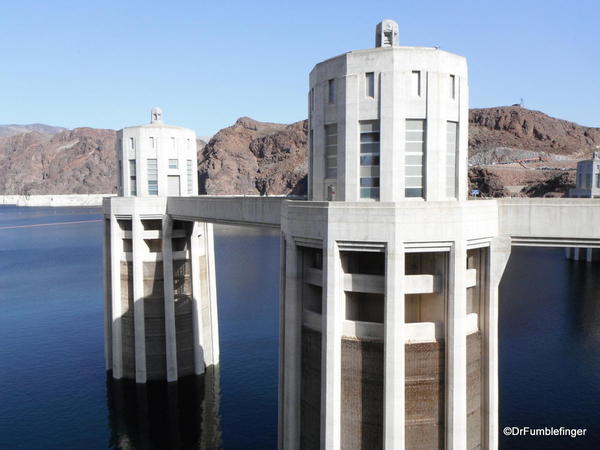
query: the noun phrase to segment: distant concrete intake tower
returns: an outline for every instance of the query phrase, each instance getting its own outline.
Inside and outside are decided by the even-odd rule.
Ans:
[[[466,58],[434,48],[400,47],[397,23],[387,20],[376,26],[376,48],[354,51],[318,63],[310,74],[309,107],[310,159],[309,202],[285,202],[282,229],[285,261],[281,364],[282,372],[280,448],[362,449],[467,449],[497,447],[498,406],[497,363],[497,288],[510,251],[510,240],[498,237],[498,206],[484,202],[467,202],[468,83]]]
[[[576,178],[576,187],[569,190],[569,196],[575,198],[595,198],[600,199],[600,155],[598,151],[593,151],[591,160],[578,161],[577,165]],[[600,250],[591,248],[566,248],[565,253],[567,258],[575,260],[584,260],[591,262],[600,259]]]
[[[204,373],[205,365],[218,363],[218,337],[212,225],[177,219],[167,215],[167,196],[181,197],[197,195],[198,188],[195,132],[189,129],[164,124],[162,109],[152,108],[150,124],[125,128],[117,133],[117,149],[119,169],[119,197],[106,200],[104,204],[105,226],[104,252],[105,256],[105,345],[106,367],[116,379],[127,378],[142,384],[149,380],[174,381],[185,375]]]

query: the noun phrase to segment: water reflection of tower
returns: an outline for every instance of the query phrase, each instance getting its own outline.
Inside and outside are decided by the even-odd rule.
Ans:
[[[572,312],[572,316],[571,325],[580,340],[582,348],[585,348],[595,353],[599,347],[600,343],[600,304],[597,293],[600,291],[600,275],[596,263],[583,266],[576,263],[569,267],[569,281],[568,285],[574,287],[574,291],[569,308]]]
[[[220,382],[219,365],[207,367],[205,375],[184,377],[175,383],[157,382],[138,384],[130,380],[115,380],[107,375],[107,398],[111,431],[108,448],[131,449],[173,449],[186,448],[217,449],[221,448],[221,438],[219,413],[220,395]]]

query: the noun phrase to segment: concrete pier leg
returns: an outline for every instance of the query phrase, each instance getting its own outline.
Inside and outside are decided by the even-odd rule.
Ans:
[[[116,217],[111,214],[110,219],[110,232],[111,236],[110,243],[111,285],[112,327],[112,362],[113,378],[118,379],[123,378],[123,358],[122,335],[122,304],[121,281],[121,256],[123,243],[122,242],[122,233]]]
[[[509,237],[498,237],[492,240],[490,247],[490,252],[486,299],[483,303],[483,398],[483,409],[484,413],[483,420],[484,429],[483,434],[483,448],[494,450],[498,448],[499,421],[499,401],[498,378],[499,365],[498,352],[498,317],[499,303],[498,288],[511,252],[511,243]]]
[[[202,306],[201,304],[202,298],[200,261],[201,255],[201,251],[199,239],[200,227],[197,222],[193,222],[190,240],[190,256],[191,274],[192,296],[192,306],[193,310],[192,314],[193,326],[194,368],[195,374],[198,375],[205,373],[204,349],[202,315]]]
[[[403,247],[401,243],[390,244],[386,250],[386,278],[384,330],[384,448],[397,450],[405,448],[405,339],[404,335],[405,313],[404,279],[405,269],[405,257]]]
[[[342,301],[343,285],[342,272],[339,249],[335,240],[328,237],[324,246],[323,263],[323,303],[322,326],[322,361],[321,402],[321,450],[340,450],[341,436],[341,340],[343,319],[342,315],[343,309]]]
[[[586,261],[588,262],[592,262],[593,258],[593,249],[591,248],[587,248],[586,257]]]
[[[466,381],[466,373],[467,365],[465,323],[466,319],[466,246],[464,240],[456,240],[450,254],[449,288],[447,310],[446,353],[447,357],[446,408],[446,448],[450,450],[464,450],[467,444]]]
[[[204,248],[204,253],[200,267],[201,293],[202,324],[204,361],[206,365],[218,364],[219,360],[219,348],[218,315],[215,264],[213,225],[209,223],[201,223],[199,227],[201,234],[200,238]]]
[[[162,249],[163,271],[164,296],[165,332],[166,354],[167,382],[177,381],[178,376],[175,316],[174,301],[173,266],[172,241],[172,219],[167,216],[163,216],[162,223]]]
[[[103,266],[104,302],[104,343],[105,367],[106,371],[112,370],[112,296],[110,284],[111,282],[111,249],[110,245],[111,241],[110,230],[110,219],[103,219],[103,226],[104,239],[103,246]]]
[[[302,309],[299,294],[299,285],[300,267],[298,251],[293,239],[289,238],[285,244],[285,263],[283,276],[285,277],[285,293],[283,301],[283,310],[284,330],[283,344],[284,348],[282,362],[284,375],[283,380],[283,449],[287,450],[298,449],[300,445],[300,394],[301,372],[301,349],[300,345],[301,333]]]
[[[136,383],[143,383],[147,382],[146,361],[145,320],[144,297],[143,272],[143,228],[142,223],[138,214],[135,211],[132,218],[132,265],[134,306],[135,354],[135,371]]]
[[[580,259],[580,248],[574,248],[573,251],[573,260],[579,261]]]
[[[286,262],[286,241],[285,234],[281,232],[280,237],[280,297],[279,320],[279,342],[278,387],[278,450],[283,450],[284,442],[284,396],[285,372],[284,368],[286,335],[285,330],[285,290],[286,284],[285,280]]]

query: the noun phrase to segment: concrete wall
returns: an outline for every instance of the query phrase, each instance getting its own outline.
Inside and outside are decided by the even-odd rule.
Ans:
[[[130,262],[120,261],[121,311],[120,317],[115,319],[120,321],[122,336],[121,340],[122,350],[122,373],[124,378],[132,379],[136,379],[135,348],[134,304],[133,287],[133,264]]]
[[[237,225],[264,226],[268,227],[279,228],[281,222],[282,204],[286,199],[285,197],[217,196],[200,196],[184,198],[168,198],[167,212],[172,218],[181,219],[197,220],[214,223],[221,223]],[[301,206],[304,202],[298,202]]]
[[[467,448],[472,449],[481,448],[482,440],[483,424],[482,398],[483,394],[482,385],[482,342],[481,333],[477,332],[469,335],[467,338]]]
[[[551,246],[558,247],[562,246],[596,248],[600,247],[600,202],[593,199],[574,199],[570,198],[552,199],[548,198],[538,199],[526,199],[509,198],[498,200],[499,222],[499,234],[511,236],[513,245],[544,246]]]

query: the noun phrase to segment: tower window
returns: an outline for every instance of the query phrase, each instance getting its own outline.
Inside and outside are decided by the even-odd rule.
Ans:
[[[453,99],[455,99],[456,91],[456,79],[455,75],[450,75],[450,97]]]
[[[156,144],[155,139],[154,137],[149,137],[150,143],[151,148],[156,148]]]
[[[147,162],[148,186],[148,195],[158,195],[158,176],[157,163],[157,159],[148,159]]]
[[[313,129],[310,129],[309,134],[309,161],[308,159],[309,166],[309,177],[308,181],[309,197],[312,192],[312,183],[314,179],[314,159],[313,161],[314,155],[314,133]]]
[[[133,196],[137,195],[137,189],[136,182],[137,184],[136,169],[136,160],[129,160],[129,167],[130,195]]]
[[[446,160],[446,193],[447,197],[456,197],[456,168],[457,164],[456,160],[458,145],[458,123],[456,122],[448,121],[447,123]]]
[[[315,89],[311,88],[309,94],[309,106],[311,111],[315,110],[314,109],[314,90]]]
[[[421,96],[421,72],[419,71],[412,71],[412,76],[411,74],[412,79],[411,82],[413,95],[418,97]]]
[[[133,150],[135,149],[135,141],[133,137],[132,136],[129,140],[130,145],[130,149]]]
[[[120,158],[118,161],[118,180],[120,185],[124,184],[123,175],[123,173],[122,162]],[[119,195],[124,195],[123,193],[124,187],[122,190],[120,187],[119,191]]]
[[[425,175],[424,171],[425,141],[425,120],[421,119],[406,119],[406,126],[405,149],[405,197],[423,197],[424,191],[424,181]]]
[[[334,104],[336,99],[335,90],[335,79],[330,79],[328,82],[328,100],[329,104]]]
[[[373,72],[369,72],[365,74],[365,85],[366,91],[365,93],[367,97],[375,98],[375,79],[374,74]]]
[[[171,150],[174,152],[176,149],[175,137],[171,137]]]
[[[380,195],[380,128],[378,119],[371,121],[360,121],[360,198],[366,198],[379,199]]]
[[[168,161],[168,165],[169,169],[178,169],[178,160],[176,159],[169,159]]]
[[[325,169],[327,179],[335,179],[337,176],[337,124],[332,124],[330,125],[325,125],[325,156],[326,160]]]
[[[193,194],[193,169],[192,160],[187,160],[187,184],[188,194]]]

